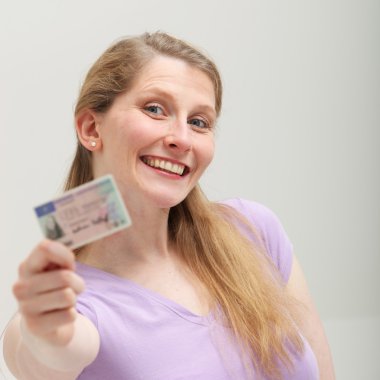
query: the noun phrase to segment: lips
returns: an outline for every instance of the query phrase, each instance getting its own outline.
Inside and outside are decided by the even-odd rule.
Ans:
[[[175,162],[160,158],[154,157],[144,156],[140,158],[144,163],[151,167],[170,173],[176,174],[180,176],[182,176],[188,173],[189,171],[189,167],[185,165],[178,162]]]

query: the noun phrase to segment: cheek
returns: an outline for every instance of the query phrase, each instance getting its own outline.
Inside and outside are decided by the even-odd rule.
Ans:
[[[212,162],[214,156],[215,148],[214,140],[213,138],[203,144],[202,151],[202,163],[205,168]]]
[[[161,137],[160,128],[156,125],[149,119],[145,118],[139,118],[130,121],[130,122],[123,132],[123,139],[128,142],[128,145],[133,146],[135,145],[140,147],[150,143],[160,137]]]

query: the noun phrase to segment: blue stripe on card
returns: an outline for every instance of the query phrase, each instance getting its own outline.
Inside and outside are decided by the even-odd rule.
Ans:
[[[41,217],[45,215],[49,214],[55,211],[55,206],[53,202],[49,202],[47,203],[35,208],[35,211],[37,215],[37,217]]]

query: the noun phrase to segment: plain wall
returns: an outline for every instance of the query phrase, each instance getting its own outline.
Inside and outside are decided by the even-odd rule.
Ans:
[[[312,293],[326,328],[333,354],[338,379],[380,379],[379,343],[380,337],[380,305],[378,293],[380,286],[380,178],[380,2],[376,0],[310,0],[160,1],[72,1],[1,1],[0,5],[0,167],[1,179],[0,214],[1,254],[0,277],[0,331],[17,309],[10,289],[17,276],[17,267],[41,236],[32,208],[58,194],[74,150],[73,108],[81,82],[93,61],[118,37],[150,31],[163,30],[200,46],[213,57],[221,71],[225,87],[224,108],[218,124],[216,157],[202,181],[205,192],[213,200],[237,196],[262,202],[277,213],[295,246],[295,251],[304,269]]]

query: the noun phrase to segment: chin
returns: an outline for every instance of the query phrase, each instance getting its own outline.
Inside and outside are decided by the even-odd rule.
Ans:
[[[159,208],[165,209],[169,209],[181,203],[186,197],[178,198],[179,197],[168,198],[170,197],[163,199],[162,198],[158,200],[155,202]]]
[[[168,209],[177,205],[183,201],[187,196],[188,192],[180,194],[177,192],[178,193],[173,193],[162,191],[161,192],[158,188],[154,193],[150,193],[149,197],[154,205],[155,205],[159,208]]]

